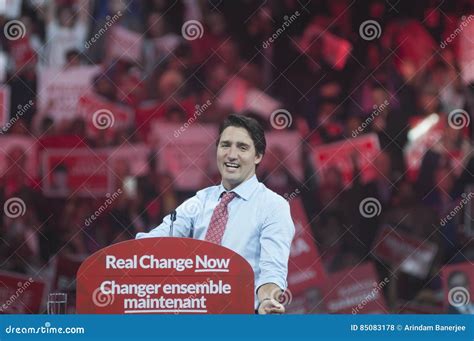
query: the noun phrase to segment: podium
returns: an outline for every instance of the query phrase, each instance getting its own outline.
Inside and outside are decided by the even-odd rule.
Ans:
[[[254,314],[254,273],[249,263],[240,255],[225,247],[204,241],[187,238],[146,238],[118,243],[97,251],[82,263],[77,273],[76,292],[76,312],[82,314]]]

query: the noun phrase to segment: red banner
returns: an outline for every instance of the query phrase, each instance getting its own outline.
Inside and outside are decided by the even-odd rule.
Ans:
[[[45,291],[45,283],[39,280],[19,274],[2,271],[0,273],[0,314],[40,314],[41,305]]]
[[[309,288],[318,286],[326,280],[326,274],[314,240],[302,202],[301,198],[296,198],[290,201],[291,214],[295,225],[295,236],[292,243],[289,262],[288,285],[292,294],[297,294]]]
[[[395,230],[388,226],[384,226],[380,231],[375,241],[374,254],[394,267],[404,272],[417,277],[423,279],[427,276],[437,251],[437,245],[426,240],[422,240],[409,235],[403,231]]]
[[[374,159],[380,152],[380,145],[376,134],[368,134],[359,137],[339,142],[331,143],[314,148],[313,155],[319,177],[320,177],[323,183],[328,173],[335,168],[340,171],[343,179],[344,185],[349,185],[354,176],[353,157],[357,160],[357,167],[361,174],[361,181],[368,182],[374,179],[377,175],[377,171],[372,163]]]
[[[254,314],[254,294],[255,290],[254,275],[250,264],[242,257],[229,249],[213,243],[187,238],[146,238],[115,244],[97,252],[83,262],[77,274],[77,312],[81,314],[146,314],[152,313],[181,314]]]
[[[94,137],[102,130],[104,130],[108,136],[113,136],[113,133],[121,129],[129,127],[133,122],[134,118],[134,114],[131,108],[111,102],[91,92],[89,92],[80,98],[78,105],[79,115],[83,117],[86,123],[88,135]]]
[[[380,314],[387,313],[386,303],[382,292],[389,282],[388,278],[379,281],[376,273],[375,266],[371,263],[366,263],[356,267],[346,269],[330,275],[324,290],[326,306],[330,313],[349,314]]]
[[[327,276],[311,231],[301,198],[295,198],[290,201],[291,215],[295,225],[295,234],[290,252],[288,279],[288,288],[291,295],[291,301],[286,309],[287,313],[292,314],[322,313],[326,312],[324,305],[321,287],[326,280]]]
[[[38,71],[38,89],[39,113],[50,116],[57,121],[74,118],[77,114],[77,108],[79,100],[84,93],[91,89],[93,77],[99,72],[100,66],[81,66],[65,70],[54,68],[40,68]]]
[[[42,152],[43,191],[46,196],[53,197],[67,197],[73,194],[85,197],[105,196],[112,189],[110,173],[107,164],[108,153],[103,150],[98,150],[94,151],[84,148],[72,149],[47,149]]]

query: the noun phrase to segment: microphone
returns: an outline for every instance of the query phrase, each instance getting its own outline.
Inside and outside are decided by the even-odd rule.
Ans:
[[[173,237],[173,226],[174,222],[176,219],[176,214],[177,216],[176,210],[173,210],[171,213],[170,220],[171,218],[170,233],[170,237]]]

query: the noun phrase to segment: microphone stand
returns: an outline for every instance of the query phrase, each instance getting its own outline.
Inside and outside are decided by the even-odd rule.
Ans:
[[[176,210],[173,210],[171,214],[170,220],[171,218],[170,233],[170,237],[173,237],[173,226],[174,222],[176,219]]]

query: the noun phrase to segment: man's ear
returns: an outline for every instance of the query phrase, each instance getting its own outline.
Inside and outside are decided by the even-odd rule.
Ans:
[[[255,165],[258,165],[261,161],[263,157],[263,155],[261,154],[257,154],[255,158],[255,162],[254,160]]]

